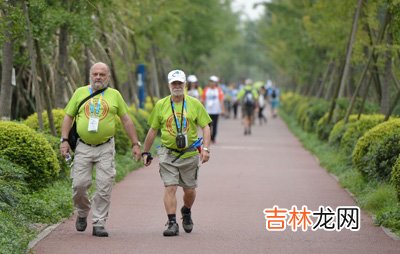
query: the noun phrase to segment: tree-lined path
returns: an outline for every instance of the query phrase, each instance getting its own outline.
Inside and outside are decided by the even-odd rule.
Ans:
[[[335,179],[319,166],[317,161],[299,142],[289,131],[282,120],[269,118],[268,125],[254,127],[252,136],[244,136],[239,120],[222,120],[216,144],[211,147],[211,161],[200,167],[198,195],[193,211],[194,229],[191,234],[186,234],[180,226],[180,236],[168,238],[161,236],[167,219],[162,202],[163,186],[158,174],[157,158],[149,168],[142,168],[130,174],[121,182],[116,185],[113,191],[110,215],[107,225],[110,237],[106,238],[92,237],[90,223],[85,233],[75,231],[75,216],[61,224],[34,247],[33,251],[40,254],[73,253],[200,253],[381,253],[400,253],[400,243],[387,236],[381,228],[373,225],[372,220],[366,213],[361,212],[361,230],[356,232],[345,229],[340,232],[329,232],[322,230],[293,232],[288,228],[282,232],[270,232],[266,230],[266,223],[263,210],[274,206],[289,209],[294,205],[300,209],[305,204],[311,211],[317,211],[319,206],[329,206],[334,209],[338,206],[355,206],[356,204],[347,192],[339,186]],[[178,208],[182,205],[182,192],[179,191]]]

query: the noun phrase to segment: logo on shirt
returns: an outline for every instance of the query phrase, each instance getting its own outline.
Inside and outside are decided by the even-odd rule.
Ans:
[[[171,136],[176,136],[177,132],[176,129],[177,131],[176,125],[173,114],[171,114],[168,118],[166,122],[166,128],[168,132]],[[181,127],[182,124],[181,119],[181,113],[175,113],[177,114],[177,118]],[[189,131],[190,127],[189,121],[187,121],[186,128],[186,133]]]
[[[100,121],[104,119],[107,115],[109,111],[109,106],[107,102],[103,98],[101,101],[100,111],[99,116],[98,115]],[[85,104],[84,109],[85,115],[87,119],[89,119],[91,114],[90,113],[90,106],[91,100],[88,100]],[[94,109],[96,109],[99,98],[93,98]]]

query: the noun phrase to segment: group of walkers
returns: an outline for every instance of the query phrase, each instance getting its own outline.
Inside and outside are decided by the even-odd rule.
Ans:
[[[257,109],[261,123],[267,121],[262,112],[268,100],[272,99],[271,105],[279,106],[279,99],[274,104],[273,89],[270,94],[267,87],[262,87],[257,91],[248,79],[243,87],[231,86],[231,89],[223,88],[218,77],[214,75],[210,76],[206,86],[201,88],[195,75],[188,76],[181,70],[172,70],[167,76],[170,95],[159,100],[150,114],[148,121],[150,128],[144,141],[143,147],[137,136],[136,129],[128,113],[128,108],[119,91],[110,87],[110,69],[105,63],[97,62],[90,68],[90,84],[76,89],[65,110],[66,114],[62,124],[60,146],[60,152],[67,160],[74,151],[71,173],[73,201],[77,214],[75,225],[77,231],[85,231],[87,227],[87,217],[92,209],[93,236],[104,237],[110,236],[105,226],[110,206],[111,194],[116,172],[115,163],[115,145],[114,138],[116,118],[118,115],[132,145],[132,154],[137,160],[142,159],[145,166],[149,166],[153,158],[150,149],[159,131],[161,132],[161,145],[158,149],[159,172],[164,186],[164,207],[168,219],[163,236],[175,236],[179,234],[179,226],[177,220],[177,203],[176,194],[178,186],[183,188],[183,205],[180,210],[183,230],[190,234],[194,226],[191,210],[195,200],[199,167],[210,159],[210,143],[215,143],[219,116],[224,115],[232,108],[236,119],[237,107],[241,104],[246,136],[251,134],[251,126]],[[96,190],[92,199],[89,198],[88,191],[92,183],[92,168],[96,167]],[[76,126],[76,131],[79,136],[76,142],[69,138],[72,126]],[[198,127],[202,132],[202,137],[198,137]]]
[[[187,95],[197,98],[202,102],[206,109],[212,120],[211,127],[211,142],[215,144],[218,127],[218,123],[220,116],[229,119],[233,111],[233,118],[237,120],[238,114],[238,108],[241,108],[242,123],[244,127],[244,135],[251,135],[251,126],[255,124],[257,117],[260,125],[265,124],[268,120],[264,114],[264,110],[269,103],[271,110],[271,116],[275,118],[277,115],[277,111],[279,104],[279,89],[273,86],[269,80],[266,84],[262,84],[256,87],[251,79],[246,79],[243,84],[238,84],[232,83],[228,85],[221,83],[218,77],[214,75],[210,76],[208,82],[204,88],[199,85],[199,81],[195,75],[189,75],[187,81]]]

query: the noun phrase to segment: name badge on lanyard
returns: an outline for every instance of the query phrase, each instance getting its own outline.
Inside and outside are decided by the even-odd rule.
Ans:
[[[96,108],[96,110],[94,109],[94,105],[93,98],[91,98],[90,105],[89,104],[90,112],[90,116],[88,124],[88,131],[91,132],[96,132],[98,131],[99,121],[99,116],[101,101],[104,94],[104,92],[103,92],[98,100]],[[92,94],[92,88],[88,88],[90,89],[90,94]]]

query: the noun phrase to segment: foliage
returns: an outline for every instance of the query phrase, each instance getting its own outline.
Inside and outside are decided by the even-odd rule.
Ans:
[[[355,147],[352,155],[352,159],[354,167],[361,172],[362,176],[372,179],[387,181],[390,177],[391,170],[400,152],[400,119],[395,119],[380,124],[366,132],[358,141]]]
[[[61,132],[61,127],[65,114],[64,110],[62,109],[53,109],[52,112],[54,121],[55,129],[56,127],[56,131],[59,135]],[[24,119],[24,124],[37,131],[39,130],[39,125],[37,113],[35,113],[31,115],[25,120]],[[42,113],[43,121],[44,133],[51,134],[51,133],[47,111],[43,111]]]
[[[339,145],[341,142],[343,136],[350,124],[356,121],[357,121],[357,115],[350,115],[349,120],[349,121],[346,125],[343,118],[342,120],[341,120],[336,123],[331,131],[329,135],[329,139],[328,140],[330,145],[339,146]]]
[[[383,122],[384,116],[382,115],[377,114],[375,115],[361,115],[361,118],[357,121],[351,122],[347,127],[344,133],[340,142],[340,149],[346,154],[351,154],[356,144],[358,139],[367,131],[382,122]]]
[[[20,254],[26,253],[26,249],[30,240],[31,240],[35,232],[27,226],[27,222],[25,218],[13,212],[8,212],[0,209],[0,253],[16,253],[14,254],[22,253]]]
[[[26,171],[21,167],[5,159],[0,157],[0,211],[7,206],[12,207],[16,205],[23,194],[27,192],[27,189],[25,181]]]
[[[322,116],[327,112],[329,105],[327,101],[321,99],[317,99],[313,98],[314,99],[311,99],[303,117],[302,124],[303,129],[306,131],[315,131],[317,123]]]
[[[10,161],[23,167],[26,168],[27,172],[26,180],[30,187],[34,189],[43,187],[53,180],[58,176],[60,169],[57,160],[57,156],[45,138],[25,125],[16,123],[15,122],[1,121],[0,124],[0,155]]]
[[[400,155],[396,160],[396,161],[393,166],[392,171],[391,178],[391,182],[395,188],[398,200],[400,201]]]
[[[57,181],[38,191],[32,193],[28,195],[24,195],[21,199],[20,203],[17,208],[21,213],[26,218],[30,221],[37,223],[54,224],[58,222],[63,218],[65,218],[71,215],[73,211],[73,208],[71,192],[71,184],[69,180],[64,180],[62,181]]]

